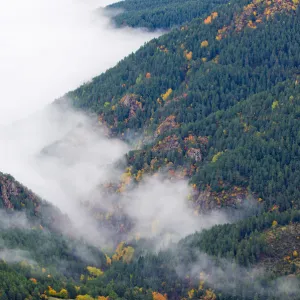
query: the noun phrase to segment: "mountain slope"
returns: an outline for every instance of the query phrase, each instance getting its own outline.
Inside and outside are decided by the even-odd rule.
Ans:
[[[136,147],[126,155],[126,172],[119,193],[125,190],[127,184],[142,182],[144,175],[162,173],[168,177],[189,179],[193,189],[190,197],[200,218],[205,211],[216,207],[229,206],[258,202],[258,209],[249,217],[250,209],[241,220],[232,224],[219,225],[207,230],[190,235],[168,249],[153,253],[150,249],[156,249],[158,240],[137,240],[119,243],[115,250],[108,250],[106,254],[72,235],[70,224],[64,225],[69,231],[61,233],[54,224],[68,221],[56,210],[6,175],[0,174],[1,202],[4,209],[0,234],[1,261],[0,266],[0,296],[4,299],[44,299],[48,297],[109,300],[114,299],[179,299],[224,299],[299,299],[299,208],[300,198],[298,185],[300,178],[299,170],[300,56],[300,13],[298,0],[255,1],[234,1],[218,10],[214,9],[205,16],[150,42],[109,70],[57,101],[70,100],[76,108],[96,113],[101,124],[106,127],[110,136],[122,138]],[[17,209],[26,216],[25,223],[15,221],[20,218]],[[51,155],[59,143],[44,150]]]
[[[117,26],[143,27],[151,30],[172,28],[172,27],[181,25],[186,22],[188,22],[195,18],[200,17],[214,9],[219,5],[227,3],[227,0],[202,1],[192,0],[187,0],[183,1],[175,0],[151,1],[147,0],[127,0],[112,4],[106,7],[107,10],[115,9],[122,12],[119,12],[113,19]]]
[[[237,201],[229,195],[246,197],[249,190],[257,199],[261,198],[269,209],[276,203],[283,210],[292,206],[298,207],[299,195],[296,183],[299,179],[297,168],[299,139],[297,129],[299,104],[298,100],[299,84],[299,44],[300,34],[299,11],[291,0],[267,2],[263,1],[240,4],[233,2],[221,11],[214,11],[204,19],[197,19],[181,30],[174,30],[158,39],[152,41],[105,73],[93,79],[92,83],[83,86],[67,95],[76,107],[95,112],[99,115],[99,121],[110,129],[111,133],[126,139],[142,135],[136,150],[128,153],[128,165],[131,169],[133,180],[140,180],[143,173],[154,173],[160,170],[168,170],[171,176],[189,177],[195,186],[195,199],[204,208],[228,203],[221,195],[228,197],[231,203]],[[282,138],[289,131],[289,139]]]
[[[49,286],[56,288],[60,291],[66,287],[66,280],[69,285],[67,295],[74,292],[74,280],[78,282],[81,274],[88,274],[87,265],[92,264],[98,267],[106,266],[106,259],[103,253],[96,248],[88,245],[82,240],[73,237],[71,222],[55,207],[40,198],[9,175],[0,173],[0,185],[1,191],[0,202],[2,206],[0,213],[0,299],[40,299],[50,293]],[[64,292],[55,296],[63,297]]]
[[[55,228],[59,228],[61,224],[68,220],[64,217],[60,211],[49,203],[43,200],[27,188],[17,181],[9,174],[4,174],[0,172],[0,209],[4,210],[13,215],[15,213],[23,213],[26,218],[30,221],[33,226],[41,226],[51,230],[55,230]]]

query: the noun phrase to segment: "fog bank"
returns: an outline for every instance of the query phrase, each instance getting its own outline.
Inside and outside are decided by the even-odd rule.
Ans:
[[[0,166],[0,171],[12,174],[16,179],[42,197],[60,208],[74,223],[74,234],[83,237],[96,246],[106,245],[113,240],[115,236],[124,235],[133,238],[138,237],[151,238],[159,236],[163,247],[170,241],[174,242],[185,236],[198,230],[229,221],[223,213],[213,213],[207,216],[197,216],[187,198],[191,191],[187,181],[175,181],[165,180],[163,174],[158,177],[147,177],[136,187],[131,184],[122,192],[117,192],[125,167],[119,167],[126,153],[130,150],[128,145],[121,140],[109,138],[106,134],[106,130],[99,125],[96,116],[88,116],[69,107],[62,107],[55,105],[48,105],[45,109],[0,131]],[[112,184],[116,189],[106,188]],[[102,225],[104,220],[108,227]]]
[[[140,30],[126,29],[115,29],[111,27],[109,18],[103,15],[97,8],[105,6],[115,1],[103,0],[29,0],[23,1],[12,0],[1,3],[0,18],[0,75],[1,87],[0,110],[0,125],[7,124],[22,118],[43,107],[68,91],[75,88],[114,65],[125,56],[136,50],[145,42],[158,35],[158,33],[148,33]]]

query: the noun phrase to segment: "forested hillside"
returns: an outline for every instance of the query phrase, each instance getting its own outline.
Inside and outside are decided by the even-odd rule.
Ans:
[[[216,257],[223,257],[245,266],[263,266],[274,274],[298,274],[298,246],[299,172],[299,102],[300,58],[299,54],[300,30],[298,1],[233,1],[219,9],[213,10],[205,16],[152,41],[119,63],[116,67],[97,77],[90,83],[68,94],[77,108],[98,113],[99,122],[108,128],[112,136],[118,136],[130,142],[134,141],[136,149],[127,154],[127,174],[133,182],[140,182],[145,174],[161,172],[172,178],[188,178],[194,190],[192,198],[198,212],[217,207],[234,206],[250,196],[260,203],[263,212],[238,224],[219,226],[192,236],[182,242],[189,251],[204,252]],[[237,299],[252,299],[256,296],[269,297],[254,289],[247,295],[240,295],[244,283],[240,282],[235,293]]]
[[[300,12],[298,0],[234,0],[227,4],[216,1],[139,1],[127,0],[112,6],[128,10],[115,18],[119,25],[144,26],[153,29],[182,25],[157,39],[152,40],[135,53],[125,58],[114,67],[55,102],[70,101],[77,109],[97,114],[99,122],[109,137],[118,137],[130,144],[133,150],[127,153],[125,162],[119,163],[124,172],[120,178],[104,187],[104,196],[113,195],[117,214],[90,210],[98,217],[100,226],[116,226],[124,242],[112,236],[112,249],[95,247],[74,232],[71,221],[58,210],[37,196],[8,175],[0,174],[0,204],[1,208],[0,233],[0,299],[47,299],[51,297],[67,299],[130,300],[140,299],[167,300],[201,299],[205,300],[260,299],[300,299],[300,191],[300,134]],[[188,180],[192,191],[188,198],[195,214],[200,220],[212,209],[228,209],[240,211],[240,215],[229,224],[219,225],[188,236],[166,249],[157,250],[163,236],[146,239],[126,236],[130,220],[118,210],[117,200],[129,190],[140,184],[146,176],[159,174],[167,178]]]
[[[56,208],[47,202],[43,200],[27,188],[17,181],[9,174],[4,174],[0,172],[0,209],[7,212],[13,216],[16,212],[18,216],[19,215],[23,215],[24,218],[20,218],[28,220],[31,224],[31,225],[36,227],[40,226],[55,231],[57,227],[59,227],[61,222],[68,222],[65,216]],[[3,221],[3,226],[5,226],[5,222]]]
[[[169,250],[162,250],[157,253],[150,251],[158,240],[134,240],[129,243],[121,242],[113,249],[105,253],[81,240],[73,236],[71,223],[60,225],[60,230],[67,226],[68,232],[60,233],[55,227],[45,224],[43,220],[52,213],[52,222],[57,222],[58,217],[64,218],[61,213],[35,195],[8,175],[1,174],[1,193],[4,193],[14,206],[1,211],[0,234],[0,299],[47,299],[53,297],[61,299],[108,300],[113,299],[237,299],[298,299],[299,282],[293,277],[277,280],[278,275],[298,274],[300,244],[298,240],[300,232],[300,211],[290,210],[283,213],[275,212],[263,213],[230,225],[217,226],[209,230],[194,234],[173,245]],[[263,264],[271,273],[256,273],[248,267]],[[32,210],[29,205],[32,200],[34,207],[48,206],[49,210]],[[291,288],[285,289],[280,287],[287,284]],[[21,204],[19,209],[17,203]]]
[[[76,107],[96,112],[99,116],[99,121],[111,129],[111,134],[130,139],[133,134],[142,138],[136,150],[129,153],[127,157],[132,179],[139,181],[144,173],[154,173],[160,170],[169,171],[170,176],[181,176],[190,178],[195,190],[195,199],[201,207],[220,205],[232,202],[237,194],[245,195],[250,191],[269,209],[276,205],[282,210],[299,206],[299,192],[297,186],[299,179],[298,163],[299,153],[298,117],[299,105],[299,43],[300,35],[299,10],[292,1],[268,2],[261,1],[243,5],[232,2],[225,10],[212,12],[205,20],[197,19],[185,27],[172,32],[152,41],[108,71],[68,95]]]
[[[226,0],[209,0],[211,1],[204,0],[200,1],[196,0],[187,0],[183,1],[177,0],[151,0],[126,0],[112,4],[106,7],[107,10],[115,9],[118,14],[112,18],[118,27],[122,26],[139,27],[146,28],[150,30],[161,29],[168,29],[190,21],[195,18],[200,17],[220,5],[229,2]]]
[[[51,295],[51,287],[59,289],[56,295],[64,299],[69,295],[74,298],[77,294],[74,281],[79,281],[81,275],[90,274],[87,268],[90,262],[97,266],[106,266],[106,259],[104,254],[94,247],[86,245],[84,241],[74,238],[71,222],[59,210],[36,195],[9,175],[0,173],[0,203],[1,207],[0,214],[0,299],[36,299],[47,298],[46,294]],[[68,228],[62,235],[63,228]],[[67,285],[68,291],[64,289]]]

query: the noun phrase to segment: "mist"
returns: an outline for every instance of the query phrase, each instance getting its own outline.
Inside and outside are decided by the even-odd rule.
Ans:
[[[159,247],[163,247],[167,246],[171,243],[177,242],[182,238],[199,230],[211,227],[214,225],[229,222],[227,216],[222,212],[215,211],[199,216],[193,207],[192,203],[187,200],[187,196],[192,192],[191,188],[186,180],[173,180],[165,179],[162,173],[158,176],[146,177],[142,183],[136,188],[125,194],[126,200],[122,203],[127,214],[135,221],[135,225],[133,231],[141,237],[145,238],[160,237],[160,242]]]
[[[26,228],[30,228],[30,225],[24,212],[15,212],[12,214],[6,214],[8,213],[4,210],[0,209],[0,230],[11,228],[20,228],[24,229]]]
[[[5,261],[7,263],[18,263],[24,261],[25,261],[31,265],[36,265],[36,262],[30,258],[30,254],[29,252],[18,249],[3,249],[1,250],[0,251],[0,259]]]
[[[114,2],[110,0],[29,0],[24,1],[13,0],[1,2],[0,19],[0,73],[1,87],[0,110],[0,125],[6,125],[23,118],[40,109],[60,96],[86,82],[113,66],[127,55],[136,50],[147,41],[160,34],[126,28],[120,29],[113,28],[108,17],[103,14],[99,8]]]
[[[63,213],[68,215],[73,224],[73,235],[84,239],[91,244],[100,247],[113,247],[112,243],[117,235],[124,233],[124,238],[152,238],[159,237],[161,242],[159,247],[165,247],[171,242],[176,242],[181,238],[198,230],[222,223],[228,222],[226,215],[220,212],[214,212],[208,215],[198,216],[188,199],[191,189],[187,181],[172,181],[165,179],[164,174],[152,177],[147,177],[137,186],[131,183],[122,193],[109,189],[105,186],[112,184],[118,186],[123,179],[125,154],[131,149],[126,143],[118,139],[108,137],[106,128],[99,125],[96,115],[89,115],[76,111],[68,105],[53,104],[25,119],[15,123],[0,131],[0,164],[2,172],[10,173],[19,181],[43,198],[60,208]],[[113,218],[114,227],[99,225],[99,218],[100,214]],[[69,235],[71,230],[68,226],[67,230]]]
[[[298,299],[300,288],[299,282],[296,277],[290,276],[272,277],[272,274],[268,274],[263,268],[258,266],[253,268],[242,266],[233,261],[228,259],[212,257],[204,253],[198,252],[192,254],[197,257],[192,262],[188,262],[184,265],[180,264],[177,267],[176,271],[179,276],[183,278],[187,276],[201,285],[205,284],[214,290],[220,291],[226,295],[231,295],[235,293],[249,299],[256,299],[258,295],[274,299]]]

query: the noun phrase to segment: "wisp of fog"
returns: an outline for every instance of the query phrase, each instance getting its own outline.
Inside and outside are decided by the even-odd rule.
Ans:
[[[268,275],[263,268],[256,267],[252,268],[242,266],[233,261],[226,259],[213,257],[197,251],[193,254],[196,258],[190,262],[186,262],[185,264],[178,264],[176,267],[176,271],[179,276],[183,278],[187,278],[187,276],[203,284],[204,282],[209,285],[212,289],[221,291],[226,295],[231,295],[233,291],[240,291],[246,299],[256,299],[255,294],[264,295],[267,299],[271,295],[273,299],[298,299],[300,285],[296,277],[282,276],[275,279],[270,277],[267,283],[266,278]]]

